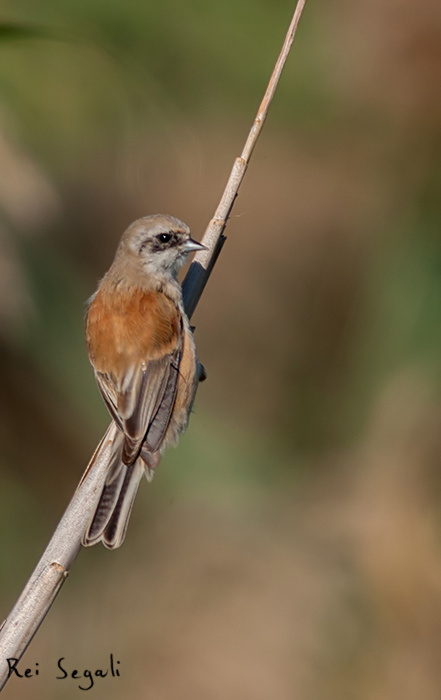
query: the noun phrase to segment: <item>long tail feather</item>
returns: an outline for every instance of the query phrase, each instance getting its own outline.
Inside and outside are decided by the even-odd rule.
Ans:
[[[124,480],[122,484],[117,502],[114,507],[104,531],[102,537],[103,544],[110,549],[118,548],[123,543],[136,494],[141,480],[144,473],[144,464],[141,459],[138,459],[133,466],[127,467]]]
[[[117,548],[122,545],[135,498],[141,478],[145,474],[148,481],[152,480],[154,471],[160,459],[160,452],[152,454],[144,450],[134,464],[129,466],[125,465],[122,460],[123,436],[116,440],[110,461],[105,484],[102,491],[93,517],[82,539],[83,546],[92,546],[101,541],[109,549]]]
[[[102,540],[103,534],[111,517],[119,497],[122,486],[126,473],[127,468],[123,467],[120,471],[118,479],[114,479],[110,485],[105,485],[99,502],[92,520],[82,540],[83,546],[93,546]]]

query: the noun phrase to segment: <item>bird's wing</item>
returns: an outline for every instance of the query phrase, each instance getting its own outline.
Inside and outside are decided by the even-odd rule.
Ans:
[[[125,375],[124,382],[117,388],[110,375],[95,371],[96,380],[109,411],[119,427],[124,432],[123,461],[128,465],[137,457],[141,443],[150,452],[156,452],[160,447],[170,420],[176,394],[177,382],[182,351],[182,333],[175,349],[159,358],[148,361],[144,366],[137,366]]]

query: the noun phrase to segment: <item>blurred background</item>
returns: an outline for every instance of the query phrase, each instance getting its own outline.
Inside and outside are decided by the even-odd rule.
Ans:
[[[208,381],[201,385],[189,429],[177,449],[167,453],[151,485],[141,485],[124,548],[113,553],[98,547],[81,552],[63,589],[20,665],[41,670],[38,678],[11,680],[4,692],[11,700],[79,697],[78,681],[56,679],[59,657],[67,670],[108,668],[110,652],[119,663],[120,678],[95,679],[94,697],[169,700],[269,699],[438,700],[441,681],[441,128],[441,6],[436,0],[308,3],[290,58],[227,229],[228,240],[193,319],[200,358],[208,369]],[[176,0],[143,3],[135,0],[3,0],[0,16],[0,405],[1,617],[6,616],[53,532],[108,421],[87,360],[84,339],[84,305],[111,261],[121,233],[132,220],[148,213],[168,212],[186,221],[198,239],[215,209],[235,157],[240,153],[294,9],[289,0],[245,0],[216,3]]]

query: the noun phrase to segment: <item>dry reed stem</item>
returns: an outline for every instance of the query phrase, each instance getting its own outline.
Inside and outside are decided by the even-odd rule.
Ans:
[[[97,460],[97,448],[54,534],[19,598],[0,630],[0,690],[8,680],[8,658],[20,659],[55,599],[81,547],[82,536],[90,520],[105,478],[108,459],[116,430],[115,424],[111,422],[99,446],[106,444]],[[296,7],[281,51],[241,155],[235,161],[223,194],[214,216],[208,224],[202,240],[207,249],[196,254],[183,283],[184,306],[189,317],[193,314],[224,241],[223,232],[242,181],[255,145],[264,123],[284,65],[289,53],[306,0],[299,0]]]

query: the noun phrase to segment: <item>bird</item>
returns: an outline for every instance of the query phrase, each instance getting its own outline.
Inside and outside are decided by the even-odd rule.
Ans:
[[[203,245],[192,238],[188,225],[171,215],[156,214],[139,218],[129,226],[122,236],[112,264],[88,302],[86,317],[86,342],[88,354],[100,393],[117,428],[107,468],[105,482],[95,510],[82,538],[82,544],[89,547],[101,541],[108,549],[115,549],[123,544],[134,500],[143,474],[150,481],[165,449],[177,444],[180,434],[186,430],[199,381],[205,378],[205,371],[198,361],[193,332],[184,309],[181,286],[177,280],[177,272],[191,252],[206,249]]]

